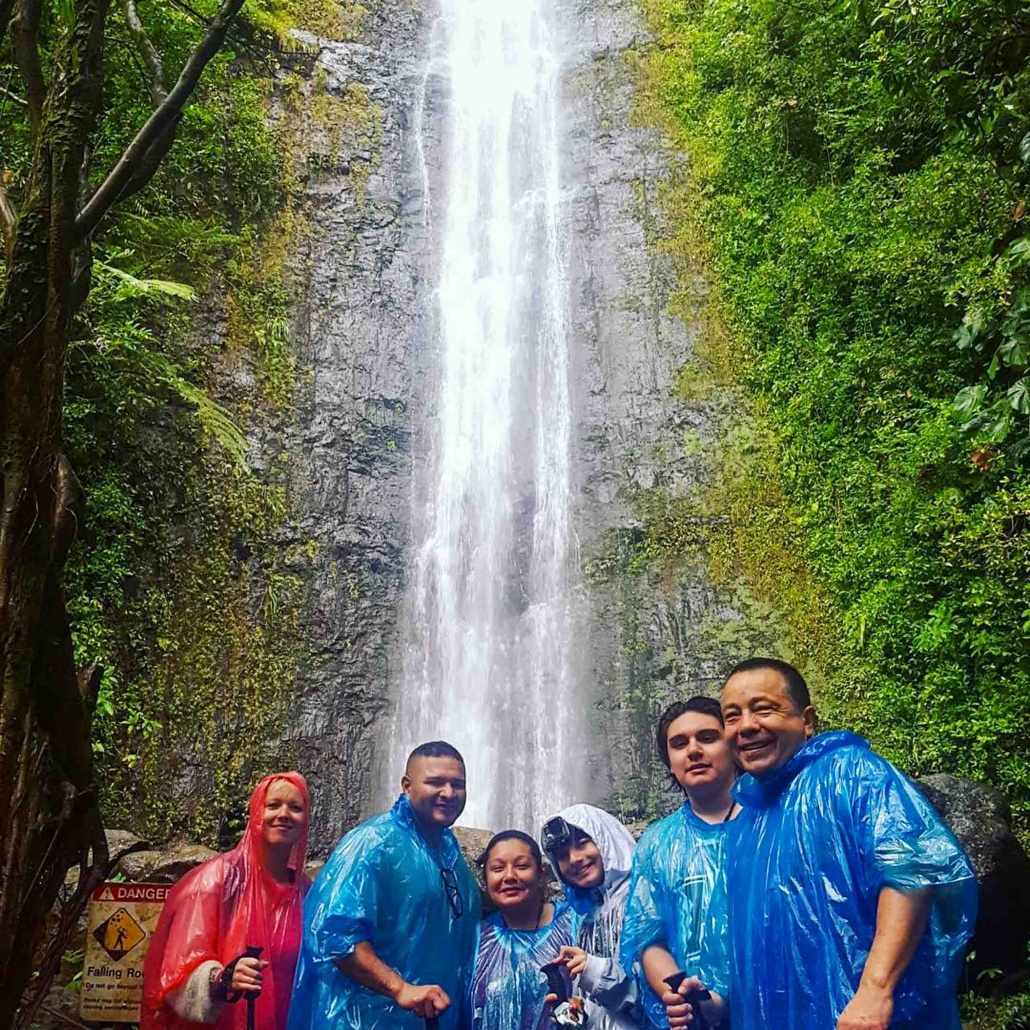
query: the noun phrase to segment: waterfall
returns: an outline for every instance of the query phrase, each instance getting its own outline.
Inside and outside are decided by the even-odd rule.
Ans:
[[[443,0],[436,34],[441,72],[449,81],[442,184],[427,183],[426,210],[434,212],[430,232],[436,248],[432,322],[436,396],[424,435],[424,453],[416,453],[414,548],[409,571],[403,666],[394,723],[394,760],[423,739],[445,738],[466,757],[470,792],[464,823],[493,828],[513,826],[537,832],[541,819],[578,797],[582,781],[583,708],[573,654],[575,582],[578,566],[570,507],[570,408],[567,341],[567,283],[560,166],[559,57],[549,22],[552,0]]]

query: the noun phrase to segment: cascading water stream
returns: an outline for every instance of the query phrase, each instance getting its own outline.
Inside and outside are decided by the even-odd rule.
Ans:
[[[395,758],[421,740],[443,737],[466,755],[470,800],[463,822],[486,827],[516,826],[535,831],[541,819],[578,795],[582,763],[571,727],[582,719],[572,652],[574,583],[578,564],[570,518],[570,413],[566,320],[566,280],[559,152],[559,59],[548,24],[549,0],[444,0],[438,30],[450,84],[445,134],[448,150],[441,200],[433,199],[431,232],[439,247],[434,319],[440,374],[434,422],[426,433],[428,454],[416,455],[416,544],[409,582],[404,667],[395,720]]]

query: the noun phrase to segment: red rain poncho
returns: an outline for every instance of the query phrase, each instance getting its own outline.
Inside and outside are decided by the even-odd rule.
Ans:
[[[170,893],[145,959],[141,1030],[186,1030],[204,1025],[181,1019],[165,1000],[183,985],[201,964],[214,960],[225,966],[252,945],[264,948],[262,959],[270,963],[263,973],[264,985],[256,1004],[256,1026],[262,1030],[285,1030],[296,963],[302,936],[302,904],[310,882],[303,872],[310,815],[309,795],[305,779],[297,773],[280,773],[263,779],[250,798],[248,827],[236,848],[209,861],[187,874]],[[293,884],[279,884],[263,865],[262,825],[268,788],[276,780],[286,780],[303,794],[307,819],[300,838],[291,851],[290,866],[296,874]],[[247,1003],[243,1000],[223,1007],[215,1025],[222,1030],[246,1030]]]

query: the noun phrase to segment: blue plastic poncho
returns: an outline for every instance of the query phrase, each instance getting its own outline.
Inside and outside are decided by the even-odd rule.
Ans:
[[[573,934],[575,943],[589,955],[586,969],[577,981],[576,987],[584,995],[590,1030],[622,1030],[643,1025],[638,981],[633,966],[626,972],[619,962],[619,944],[628,893],[635,842],[629,830],[614,816],[592,805],[571,805],[557,815],[590,837],[599,850],[604,870],[604,880],[597,888],[581,889],[565,881],[563,888],[573,910]],[[547,858],[560,877],[558,856],[548,851]]]
[[[742,777],[733,791],[744,808],[733,833],[739,844],[732,849],[728,870],[733,952],[733,990],[730,1009],[734,1030],[752,1030],[780,1026],[800,1030],[831,1029],[857,988],[873,938],[879,892],[887,886],[902,890],[934,887],[930,920],[915,956],[895,991],[894,1026],[959,1030],[956,988],[964,950],[975,921],[976,883],[969,860],[938,815],[910,781],[854,734],[834,732],[815,736],[769,778]]]
[[[624,968],[639,962],[646,948],[657,943],[665,947],[687,975],[696,975],[711,990],[726,998],[729,988],[729,937],[725,869],[731,823],[710,824],[697,817],[686,800],[679,810],[649,827],[637,844],[619,954]],[[664,1007],[651,989],[644,987],[647,1016],[658,1026],[667,1026]]]
[[[407,797],[402,794],[389,813],[370,819],[344,836],[310,891],[304,909],[305,928],[290,1013],[289,1030],[323,1030],[328,1019],[333,1027],[360,1030],[422,1029],[423,1021],[344,975],[334,965],[334,960],[351,954],[358,943],[369,942],[379,958],[413,985],[437,984],[449,995],[452,1005],[440,1018],[441,1028],[461,1027],[474,958],[480,902],[478,889],[451,831],[444,831],[439,849],[431,849],[420,831]],[[454,869],[463,903],[463,916],[454,917],[440,876],[443,867]]]
[[[511,930],[507,927],[499,913],[494,913],[482,922],[472,989],[473,1030],[545,1030],[549,1025],[549,1007],[544,1003],[549,988],[541,967],[557,958],[561,948],[572,943],[572,911],[565,901],[556,902],[551,924],[534,931]]]

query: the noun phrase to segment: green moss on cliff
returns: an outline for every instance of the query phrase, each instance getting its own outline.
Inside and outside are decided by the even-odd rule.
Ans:
[[[95,747],[107,823],[139,829],[155,839],[182,832],[213,843],[238,831],[250,788],[259,776],[293,761],[283,733],[292,705],[297,666],[307,652],[299,623],[305,564],[313,558],[310,541],[284,548],[286,452],[283,431],[291,422],[297,367],[289,332],[305,269],[296,258],[310,231],[299,175],[303,170],[296,131],[311,119],[304,63],[283,100],[304,116],[298,121],[269,117],[273,80],[228,54],[215,61],[183,123],[176,145],[154,184],[97,244],[112,273],[99,276],[69,358],[67,430],[73,460],[86,489],[89,517],[68,569],[69,604],[79,662],[105,668],[95,727]],[[114,82],[109,122],[134,124],[138,92]],[[261,476],[247,468],[249,446],[240,431],[260,442]],[[282,5],[264,5],[287,26],[294,16]],[[161,283],[190,283],[190,289],[163,287]]]
[[[825,716],[867,732],[876,747],[914,773],[948,769],[990,781],[1007,791],[1025,829],[1030,778],[1020,725],[1030,689],[1027,625],[1030,579],[1025,383],[1027,278],[1024,205],[1028,168],[1018,143],[1026,131],[1026,63],[1000,50],[996,68],[980,62],[984,46],[1013,36],[1013,8],[988,4],[966,9],[894,5],[872,29],[850,7],[644,0],[657,45],[630,57],[640,75],[640,115],[650,125],[660,125],[687,160],[663,198],[672,236],[662,242],[682,272],[681,311],[706,320],[701,365],[683,372],[683,392],[734,415],[712,463],[712,487],[699,504],[711,527],[703,549],[715,583],[761,622],[773,611],[786,636],[780,649],[811,671]],[[664,515],[644,522],[677,547]],[[745,619],[740,651],[751,649]]]

